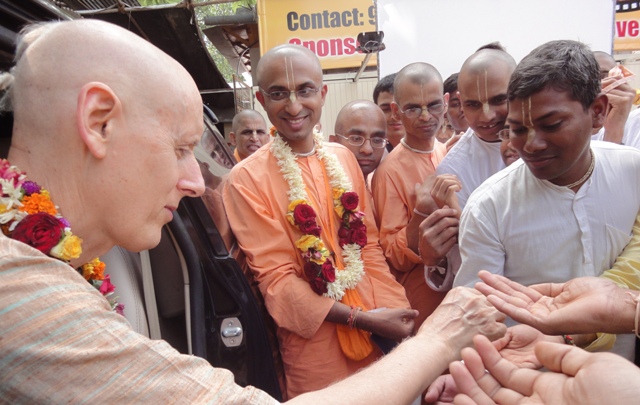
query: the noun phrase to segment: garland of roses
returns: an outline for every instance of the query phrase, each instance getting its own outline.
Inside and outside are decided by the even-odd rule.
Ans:
[[[82,239],[72,233],[69,222],[59,214],[58,209],[51,200],[49,192],[34,182],[27,180],[26,173],[20,171],[16,166],[12,166],[6,159],[1,159],[0,164],[0,183],[2,191],[0,195],[0,227],[4,235],[29,245],[47,255],[67,263],[71,260],[79,257],[82,252]],[[113,311],[123,315],[124,305],[118,304],[117,299],[114,295],[115,287],[110,281],[110,276],[104,273],[106,265],[96,258],[78,269],[79,273],[108,300]]]
[[[367,244],[366,227],[363,220],[365,214],[358,210],[359,196],[352,190],[352,186],[336,156],[327,152],[323,147],[323,140],[320,134],[314,133],[317,155],[324,164],[332,190],[332,197],[335,211],[341,220],[338,232],[339,244],[342,249],[342,255],[346,268],[337,272],[330,258],[331,253],[325,246],[320,236],[322,230],[317,221],[317,215],[308,198],[300,169],[296,162],[297,158],[287,143],[275,131],[275,137],[270,147],[280,166],[280,171],[289,186],[288,197],[290,201],[286,217],[293,226],[300,230],[303,234],[295,243],[305,261],[304,272],[313,291],[318,294],[340,301],[348,289],[354,289],[364,275],[364,265],[361,258],[361,248]]]

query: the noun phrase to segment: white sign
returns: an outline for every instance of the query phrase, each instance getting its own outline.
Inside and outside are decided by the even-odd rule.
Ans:
[[[615,12],[615,0],[377,0],[378,30],[383,31],[386,49],[380,52],[378,62],[380,77],[396,72],[409,63],[420,61],[430,63],[438,69],[445,80],[452,73],[458,72],[463,63],[477,48],[490,42],[499,41],[518,62],[536,47],[550,40],[565,39],[578,40],[587,44],[593,49],[612,53]]]

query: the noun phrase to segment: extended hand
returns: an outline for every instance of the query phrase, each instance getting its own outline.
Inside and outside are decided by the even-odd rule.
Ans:
[[[573,346],[543,342],[536,346],[535,353],[543,366],[550,370],[545,372],[521,368],[501,357],[492,344],[484,336],[477,336],[474,340],[476,351],[470,348],[463,350],[462,355],[465,363],[455,362],[450,364],[450,371],[461,394],[455,397],[455,403],[460,405],[475,404],[499,404],[560,403],[572,405],[615,403],[624,404],[636,402],[640,392],[640,371],[636,366],[619,356],[609,353],[600,353],[592,354]]]
[[[478,274],[484,283],[476,283],[476,289],[484,294],[495,307],[516,321],[529,325],[548,335],[590,333],[595,331],[611,333],[629,333],[633,328],[633,317],[635,313],[635,304],[627,294],[627,290],[618,287],[612,282],[603,278],[583,277],[574,279],[562,284],[542,284],[526,287],[501,276],[482,271]]]
[[[435,336],[434,339],[446,341],[451,351],[449,354],[451,358],[459,358],[461,349],[471,345],[473,336],[480,334],[487,336],[493,340],[503,337],[507,327],[502,323],[506,317],[490,304],[484,296],[472,289],[464,287],[458,287],[450,290],[443,301],[425,321],[418,331],[418,335]]]
[[[508,360],[519,367],[534,369],[538,369],[542,366],[536,357],[534,352],[534,348],[536,344],[543,341],[562,342],[562,338],[556,337],[546,336],[536,329],[527,325],[521,324],[508,328],[504,337],[493,342],[494,345],[504,359]]]

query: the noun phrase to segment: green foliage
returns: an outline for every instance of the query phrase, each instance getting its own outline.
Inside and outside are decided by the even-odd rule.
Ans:
[[[232,9],[232,10],[235,14],[236,11],[239,7],[243,7],[251,9],[255,7],[256,4],[256,0],[241,0],[231,3]]]

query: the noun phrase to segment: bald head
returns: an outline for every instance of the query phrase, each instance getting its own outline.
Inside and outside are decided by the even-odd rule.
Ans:
[[[383,128],[386,121],[383,111],[376,104],[368,100],[356,100],[348,103],[339,111],[335,124],[335,133],[342,134],[347,131],[351,121],[353,121],[355,117],[368,117],[371,121],[375,121],[383,124]]]
[[[605,52],[599,51],[594,51],[593,53],[597,62],[599,66],[601,80],[608,76],[610,70],[616,66],[616,62],[614,58],[609,54]]]
[[[265,76],[265,72],[275,64],[284,64],[285,58],[292,59],[305,59],[310,63],[312,68],[316,71],[320,78],[322,78],[322,68],[319,59],[314,53],[304,46],[291,44],[284,44],[273,48],[268,51],[261,57],[257,67],[256,75],[258,84],[261,88],[264,84]]]
[[[442,78],[437,69],[428,63],[416,62],[405,66],[405,67],[398,72],[394,80],[394,97],[397,101],[398,94],[398,90],[403,84],[408,83],[420,85],[435,81],[440,83],[440,91],[442,94]]]
[[[269,142],[269,133],[267,129],[266,123],[262,115],[254,110],[249,109],[241,111],[235,115],[232,124],[232,129],[229,135],[231,143],[236,147],[237,155],[241,160],[245,159],[256,151],[262,146]]]
[[[516,63],[512,56],[506,52],[501,50],[484,48],[476,52],[467,58],[463,64],[460,72],[460,76],[477,73],[497,67],[506,67],[511,73],[515,69]]]
[[[336,119],[335,128],[335,135],[330,135],[330,140],[340,143],[351,151],[355,156],[365,178],[376,169],[380,162],[384,153],[386,144],[386,118],[381,109],[373,102],[366,100],[357,100],[348,103],[341,109]]]
[[[77,100],[70,96],[88,82],[100,82],[110,87],[123,101],[135,99],[135,105],[146,104],[157,97],[165,98],[168,91],[177,91],[178,95],[198,90],[185,69],[170,57],[135,34],[109,23],[87,19],[38,25],[26,33],[17,48],[16,65],[13,70],[14,82],[11,97],[17,119],[21,119],[24,112],[30,112],[39,107],[40,113],[56,115],[60,112],[51,106],[54,99],[59,108],[74,108]]]
[[[467,122],[477,136],[488,142],[498,141],[498,132],[503,129],[508,112],[507,93],[509,80],[516,66],[515,60],[506,52],[496,49],[482,49],[471,55],[464,63],[458,77],[458,89],[462,108]]]
[[[203,133],[202,102],[196,85],[186,70],[177,62],[153,45],[123,28],[105,22],[87,19],[40,24],[27,30],[17,45],[16,66],[12,69],[13,83],[9,93],[14,113],[14,125],[9,160],[28,173],[30,178],[48,189],[77,234],[84,240],[79,264],[103,253],[115,243],[133,251],[151,248],[158,243],[163,225],[170,220],[167,210],[178,206],[181,197],[201,195],[204,189],[202,176],[193,152]]]
[[[232,132],[238,132],[242,123],[247,120],[256,120],[262,122],[263,127],[267,127],[265,121],[262,115],[258,112],[254,110],[250,109],[245,109],[247,110],[242,110],[235,115],[232,121]]]

